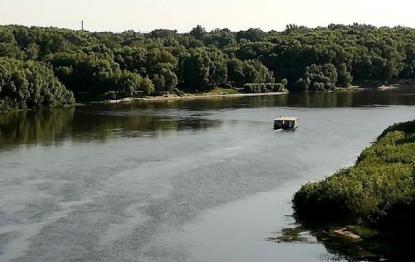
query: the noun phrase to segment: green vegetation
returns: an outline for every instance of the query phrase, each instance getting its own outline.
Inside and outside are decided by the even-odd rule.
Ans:
[[[336,68],[332,64],[316,65],[314,64],[306,68],[305,76],[306,82],[306,87],[311,90],[316,91],[327,91],[336,89],[337,77],[338,77]],[[345,84],[349,85],[350,83]]]
[[[277,237],[273,237],[266,239],[269,241],[280,243],[285,243],[306,242],[310,242],[310,239],[305,235],[306,231],[300,226],[295,226],[297,227],[284,228],[281,230],[281,234]]]
[[[4,58],[0,58],[0,111],[12,108],[28,108],[49,107],[53,107],[66,105],[70,105],[74,103],[74,98],[73,93],[67,90],[58,80],[54,75],[51,69],[40,63],[32,61],[24,62],[19,60]]]
[[[241,94],[241,93],[234,89],[226,88],[215,88],[208,93],[208,94],[213,95],[234,95]]]
[[[0,57],[14,60],[23,65],[35,64],[37,68],[42,68],[50,86],[58,86],[54,75],[64,87],[73,92],[78,99],[125,98],[123,97],[189,92],[205,92],[217,87],[226,88],[236,88],[240,91],[251,92],[264,92],[286,90],[332,91],[335,87],[348,87],[352,82],[357,83],[377,82],[382,83],[394,81],[398,79],[415,79],[415,29],[400,27],[390,28],[384,27],[378,28],[368,25],[354,24],[349,26],[341,25],[331,25],[327,27],[309,28],[290,25],[282,32],[264,32],[258,29],[235,32],[225,29],[218,29],[208,32],[202,26],[197,26],[189,33],[180,34],[175,31],[159,29],[146,34],[129,31],[121,33],[75,31],[63,29],[16,26],[0,26]],[[3,110],[10,107],[57,106],[71,102],[48,98],[49,102],[21,103],[22,99],[4,93],[5,88],[1,85],[0,98]],[[10,68],[3,67],[4,74],[13,74]],[[17,85],[16,93],[23,93]]]
[[[392,235],[404,241],[414,244],[411,234],[415,234],[415,228],[413,224],[415,217],[415,121],[393,125],[385,130],[375,143],[362,152],[354,166],[341,170],[334,175],[320,182],[306,184],[295,195],[293,201],[297,218],[301,221],[328,222],[334,224],[351,224],[359,232],[365,232],[362,227],[376,229],[383,234]],[[362,236],[372,235],[366,232]]]

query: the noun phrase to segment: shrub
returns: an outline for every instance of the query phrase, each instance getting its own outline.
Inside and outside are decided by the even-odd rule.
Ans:
[[[45,65],[39,62],[29,61],[24,62],[19,60],[6,58],[0,58],[0,110],[7,110],[13,108],[22,108],[55,107],[74,104],[74,97],[72,92],[67,90],[54,75],[52,70]]]
[[[281,83],[250,83],[244,85],[244,91],[248,93],[259,93],[276,92],[285,91],[285,86]]]
[[[337,222],[344,222],[378,227],[386,218],[391,219],[391,211],[413,204],[415,197],[414,165],[415,161],[415,143],[413,139],[415,132],[415,121],[390,126],[374,144],[363,151],[354,166],[339,171],[334,175],[320,182],[306,184],[295,194],[293,202],[297,217],[301,219],[319,220]]]
[[[336,67],[332,64],[316,65],[314,64],[306,68],[304,78],[309,89],[313,91],[323,91],[334,90],[335,88],[338,76]]]

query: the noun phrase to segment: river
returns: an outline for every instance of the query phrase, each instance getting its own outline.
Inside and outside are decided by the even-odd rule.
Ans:
[[[352,164],[361,150],[367,146],[390,124],[415,118],[415,91],[368,91],[353,93],[309,94],[295,94],[276,96],[224,98],[119,105],[88,105],[62,110],[0,114],[0,261],[204,261],[342,261],[346,259],[315,240],[308,243],[276,243],[266,240],[294,224],[290,200],[293,194],[304,182],[320,180],[339,169]],[[272,120],[281,115],[300,117],[300,127],[294,132],[277,132],[272,130]]]

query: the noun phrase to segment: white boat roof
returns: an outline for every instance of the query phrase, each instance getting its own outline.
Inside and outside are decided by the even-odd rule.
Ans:
[[[275,119],[274,121],[298,121],[298,117],[292,117],[282,116],[280,117]]]

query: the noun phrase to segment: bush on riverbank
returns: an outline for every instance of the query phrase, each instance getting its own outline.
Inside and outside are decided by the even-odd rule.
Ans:
[[[414,174],[415,152],[415,121],[411,121],[394,125],[385,130],[373,145],[364,150],[359,157],[357,162],[354,166],[339,171],[334,175],[320,182],[305,184],[295,195],[293,201],[295,211],[298,218],[302,220],[362,225],[392,232],[399,234],[404,233],[401,228],[402,224],[406,225],[406,231],[413,229],[413,223],[407,222],[415,219],[415,183]]]
[[[248,84],[245,84],[244,87],[244,91],[247,93],[258,93],[277,92],[281,92],[288,91],[285,89],[285,85],[281,83],[252,83]]]
[[[58,107],[73,104],[75,100],[72,92],[67,90],[54,75],[52,70],[45,65],[39,62],[29,61],[24,62],[16,59],[0,58],[0,111],[12,109],[38,108],[41,107]]]

